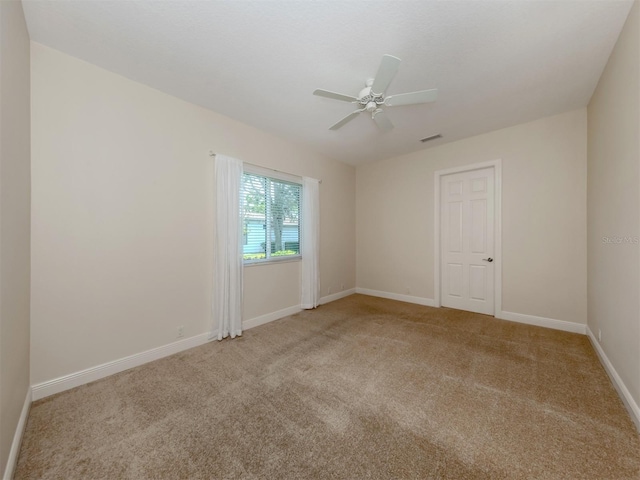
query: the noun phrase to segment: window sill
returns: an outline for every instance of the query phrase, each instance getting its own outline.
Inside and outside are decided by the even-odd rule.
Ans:
[[[245,261],[243,264],[244,267],[251,267],[277,264],[284,263],[300,262],[302,259],[302,255],[296,255],[298,256],[284,257],[275,259],[252,261]]]

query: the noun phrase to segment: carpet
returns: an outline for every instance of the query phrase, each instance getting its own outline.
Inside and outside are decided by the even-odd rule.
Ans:
[[[491,317],[443,308],[437,309],[361,295],[355,295],[246,331],[241,338],[210,343],[32,403],[15,475],[16,479],[451,479],[640,479],[640,437],[586,336],[498,320]]]

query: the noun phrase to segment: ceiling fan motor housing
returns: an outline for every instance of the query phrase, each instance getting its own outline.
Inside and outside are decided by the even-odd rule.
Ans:
[[[363,107],[369,112],[374,112],[378,107],[380,105],[384,104],[384,98],[382,94],[376,94],[371,92],[371,86],[367,86],[359,92],[358,97],[358,103]]]

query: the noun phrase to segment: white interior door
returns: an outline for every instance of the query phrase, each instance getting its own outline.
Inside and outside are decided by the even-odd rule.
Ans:
[[[441,302],[443,306],[486,314],[494,316],[494,213],[495,207],[494,186],[494,168],[483,169],[445,175],[441,177],[440,191],[441,273]]]

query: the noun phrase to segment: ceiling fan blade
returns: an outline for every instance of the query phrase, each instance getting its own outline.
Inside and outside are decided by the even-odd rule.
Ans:
[[[336,130],[340,128],[347,123],[352,120],[357,116],[364,110],[356,110],[342,119],[338,122],[332,126],[331,125],[330,130]]]
[[[386,131],[393,129],[395,127],[383,111],[378,111],[373,117],[374,121],[381,130]]]
[[[397,73],[401,61],[399,58],[384,54],[377,73],[371,87],[371,91],[377,94],[383,94]]]
[[[355,97],[341,94],[321,89],[316,89],[312,94],[319,96],[347,102],[357,102],[358,99]]]
[[[433,89],[429,90],[425,90],[389,96],[390,97],[385,98],[384,104],[387,106],[397,106],[415,104],[427,103],[435,101],[437,99],[438,91],[437,89]]]

